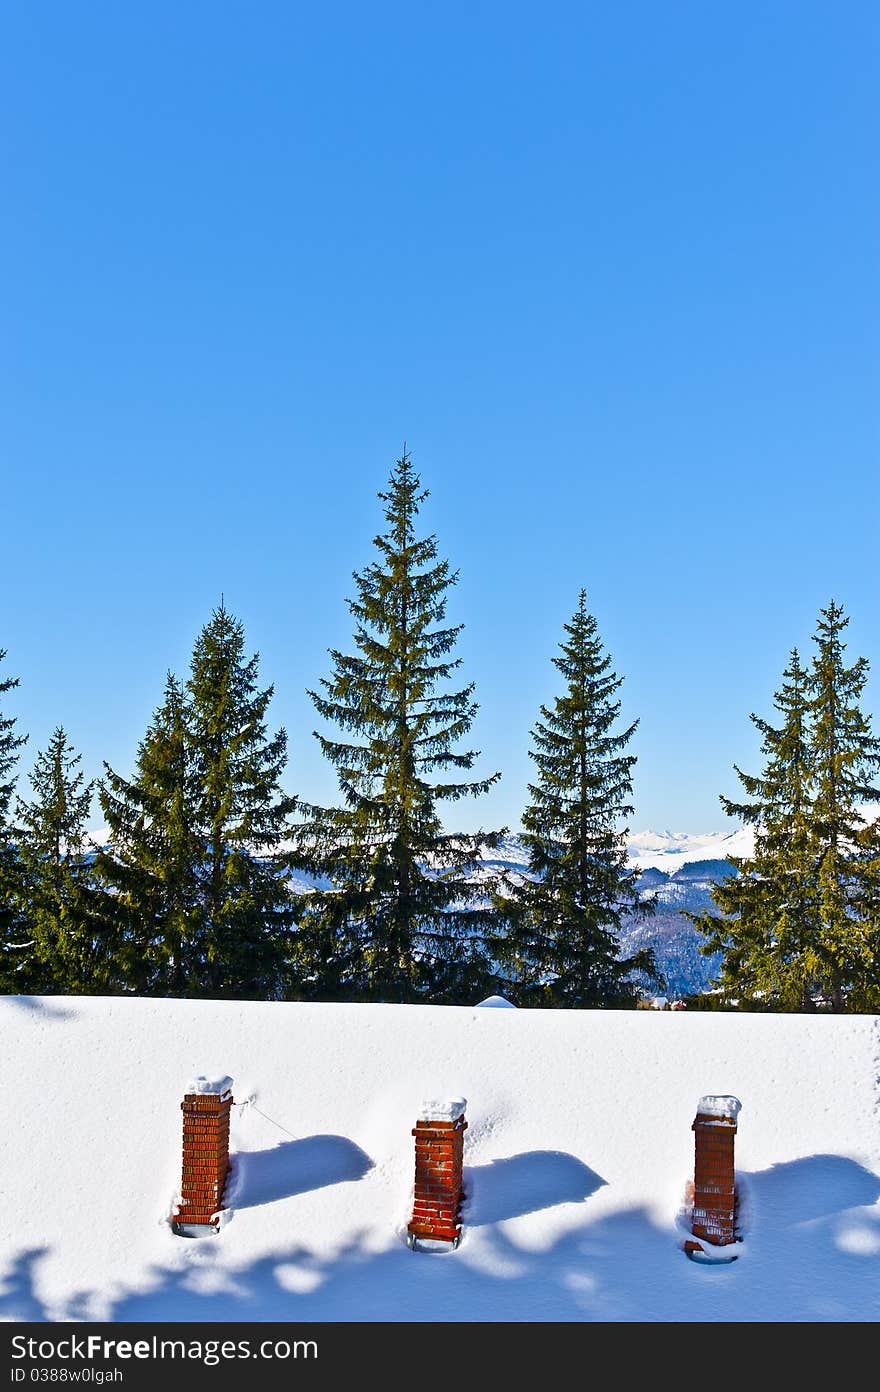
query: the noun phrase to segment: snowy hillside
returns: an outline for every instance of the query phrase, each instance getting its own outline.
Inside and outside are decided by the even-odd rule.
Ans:
[[[631,1012],[578,1012],[446,1007],[0,997],[0,1072],[5,1120],[0,1133],[0,1316],[6,1319],[224,1320],[713,1321],[874,1321],[880,1303],[880,1019]],[[692,1122],[698,1098],[705,1092],[733,1093],[743,1102],[736,1145],[744,1238],[735,1263],[722,1269],[697,1266],[684,1257],[677,1217],[693,1164]],[[195,1241],[174,1236],[166,1220],[180,1179],[181,1093],[192,1074],[233,1076],[234,1210],[219,1235]],[[459,1251],[410,1252],[404,1242],[412,1185],[414,1121],[423,1096],[467,1097],[465,1234]]]

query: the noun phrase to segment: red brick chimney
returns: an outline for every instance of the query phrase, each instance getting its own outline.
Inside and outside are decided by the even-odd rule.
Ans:
[[[685,1242],[685,1250],[691,1253],[704,1251],[702,1241],[718,1247],[736,1242],[736,1204],[734,1158],[734,1140],[741,1103],[736,1097],[725,1095],[706,1095],[700,1099],[692,1128],[695,1136],[694,1190],[691,1229],[696,1242]]]
[[[172,1229],[181,1236],[198,1236],[218,1230],[224,1189],[228,1168],[230,1110],[232,1105],[232,1078],[224,1077],[214,1081],[200,1077],[189,1084],[181,1106],[183,1114],[183,1150],[180,1195],[172,1217]]]
[[[463,1140],[467,1124],[465,1117],[466,1100],[461,1098],[424,1102],[412,1134],[415,1138],[415,1175],[413,1212],[408,1228],[408,1245],[414,1249],[417,1239],[448,1242],[457,1247],[461,1237],[460,1207],[463,1199],[462,1178]]]

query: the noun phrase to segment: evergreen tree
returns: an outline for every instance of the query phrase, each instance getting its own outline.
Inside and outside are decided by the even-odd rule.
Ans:
[[[23,913],[22,867],[9,817],[11,802],[15,784],[14,773],[20,750],[28,737],[15,734],[15,717],[6,715],[0,708],[0,991],[14,993],[28,992],[34,986],[29,974],[33,955],[33,940]],[[6,677],[0,680],[0,698],[19,686],[18,678]],[[6,651],[0,649],[0,664],[6,658]]]
[[[352,738],[331,738],[316,732],[321,749],[336,769],[343,805],[333,808],[304,805],[305,819],[298,830],[299,861],[328,885],[311,896],[302,939],[308,960],[324,963],[314,994],[388,1000],[470,1000],[492,980],[485,940],[494,922],[492,910],[470,880],[484,844],[496,845],[498,835],[444,833],[437,805],[485,793],[500,775],[473,781],[455,781],[456,772],[473,768],[478,752],[454,748],[469,731],[477,711],[472,685],[450,690],[450,680],[461,661],[450,656],[462,627],[445,624],[447,593],[458,577],[438,555],[437,538],[416,536],[416,518],[426,497],[406,449],[392,470],[387,491],[379,493],[388,529],[374,539],[379,558],[354,577],[357,597],[346,602],[355,621],[354,654],[331,650],[333,673],[311,697],[319,715]]]
[[[245,658],[243,626],[221,604],[195,643],[189,679],[183,689],[169,677],[164,699],[139,750],[135,777],[128,782],[107,767],[101,792],[102,806],[111,830],[111,846],[100,858],[99,869],[114,895],[128,946],[130,979],[140,989],[165,994],[269,998],[283,993],[287,979],[298,909],[286,886],[289,860],[281,845],[296,800],[281,794],[278,782],[286,762],[286,732],[267,735],[266,713],[274,688],[258,689],[258,655]]]
[[[812,812],[813,766],[811,743],[809,677],[795,648],[773,703],[781,718],[776,726],[753,713],[750,718],[761,734],[766,764],[759,777],[734,768],[749,800],[741,803],[721,797],[724,812],[754,827],[755,842],[753,856],[730,859],[734,873],[714,887],[712,897],[721,914],[688,915],[706,938],[703,953],[724,952],[719,981],[724,997],[747,1007],[809,1010],[819,983],[820,965],[816,949],[818,928]]]
[[[861,712],[859,702],[867,680],[868,662],[863,656],[847,668],[842,634],[850,621],[833,601],[821,611],[814,638],[817,648],[811,670],[812,754],[815,783],[812,811],[820,927],[816,945],[823,988],[836,1012],[846,1009],[851,998],[880,1001],[880,946],[873,907],[877,898],[877,827],[866,822],[860,807],[880,801],[880,791],[873,781],[880,767],[880,741],[872,735],[870,718]]]
[[[622,819],[631,814],[631,780],[635,757],[624,753],[638,722],[619,730],[620,702],[613,697],[621,685],[599,638],[595,618],[587,612],[585,591],[581,591],[577,612],[564,627],[567,637],[553,663],[565,681],[565,694],[556,697],[552,708],[541,706],[530,755],[537,768],[537,781],[528,787],[532,799],[522,818],[531,879],[510,887],[495,902],[510,924],[500,954],[511,975],[511,990],[519,1003],[548,1006],[628,1006],[639,996],[638,972],[660,981],[650,949],[621,959],[618,940],[623,915],[641,917],[653,911],[653,902],[641,899],[637,886],[638,872],[628,864]]]
[[[75,993],[104,992],[114,983],[114,967],[106,921],[101,913],[101,899],[91,883],[92,850],[86,836],[93,784],[86,783],[79,765],[82,757],[74,752],[61,726],[55,730],[45,751],[38,754],[31,777],[32,799],[17,803],[18,841],[23,868],[29,919],[35,943],[35,954],[42,970],[44,989]]]
[[[185,699],[177,680],[169,673],[163,699],[139,748],[133,779],[124,779],[105,764],[105,775],[99,790],[101,806],[110,834],[111,847],[98,853],[96,869],[112,893],[124,962],[124,974],[129,987],[144,995],[183,996],[197,993],[202,973],[202,917],[200,903],[200,868],[205,857],[205,846],[198,834]]]
[[[880,765],[880,745],[859,705],[869,667],[864,657],[847,667],[842,634],[849,621],[833,601],[820,615],[814,639],[818,647],[809,671],[803,668],[795,651],[774,702],[783,719],[777,727],[751,716],[764,738],[765,770],[758,778],[736,771],[751,801],[737,804],[721,798],[726,811],[755,826],[755,855],[733,861],[736,876],[716,887],[712,895],[722,914],[695,916],[694,921],[707,938],[705,952],[724,951],[720,980],[724,996],[746,1006],[808,1011],[823,997],[834,1011],[880,1009],[880,824],[863,816],[863,806],[880,801],[873,779]]]
[[[221,604],[195,643],[187,689],[189,739],[194,787],[196,824],[206,851],[201,867],[200,901],[203,915],[205,993],[271,997],[283,991],[298,911],[288,887],[289,858],[281,847],[297,800],[280,793],[279,780],[286,764],[286,731],[267,734],[266,712],[275,688],[258,689],[258,655],[245,659],[243,626]]]

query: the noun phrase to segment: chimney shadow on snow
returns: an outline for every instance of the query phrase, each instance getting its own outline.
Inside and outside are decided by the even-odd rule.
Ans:
[[[361,1180],[373,1167],[373,1162],[365,1152],[348,1138],[337,1135],[316,1135],[280,1143],[269,1150],[235,1153],[232,1157],[234,1179],[230,1200],[234,1209],[247,1209],[337,1184]]]
[[[464,1182],[467,1204],[463,1217],[468,1227],[495,1223],[567,1203],[581,1203],[607,1182],[573,1154],[557,1151],[533,1151],[495,1160],[487,1164],[465,1167]]]

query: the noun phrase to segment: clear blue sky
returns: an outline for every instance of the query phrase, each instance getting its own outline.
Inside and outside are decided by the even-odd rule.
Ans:
[[[368,562],[382,514],[376,497],[405,438],[431,495],[422,519],[460,574],[448,616],[467,625],[457,650],[482,707],[474,733],[482,773],[504,772],[490,797],[451,809],[451,825],[517,826],[531,764],[525,752],[539,706],[560,688],[551,660],[582,585],[620,675],[625,716],[639,719],[633,825],[704,831],[725,825],[717,794],[738,792],[731,764],[756,765],[749,710],[767,714],[791,645],[807,650],[818,609],[833,595],[851,614],[849,651],[873,662],[866,703],[880,721],[880,647],[877,612],[880,129],[880,10],[874,3],[464,4],[82,4],[6,5],[0,59],[0,255],[1,646],[21,685],[10,707],[30,736],[22,771],[61,722],[94,776],[105,759],[125,773],[170,669],[184,672],[195,636],[223,592],[276,691],[271,711],[289,733],[288,788],[314,800],[333,798],[336,784],[311,735],[316,718],[304,691],[329,671],[328,647],[350,645],[351,572]]]

